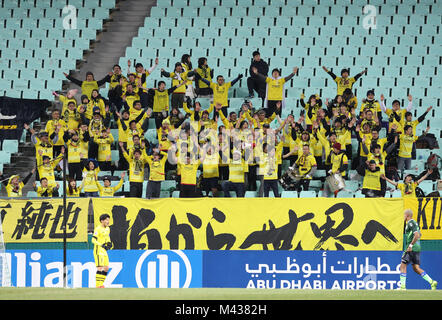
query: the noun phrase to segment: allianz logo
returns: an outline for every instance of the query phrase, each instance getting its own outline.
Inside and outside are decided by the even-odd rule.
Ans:
[[[180,250],[167,251],[157,250],[148,250],[143,253],[138,260],[135,270],[135,274],[137,286],[141,288],[188,288],[190,285],[192,277],[192,271],[191,264],[187,256]],[[146,275],[147,279],[143,280],[142,275]]]

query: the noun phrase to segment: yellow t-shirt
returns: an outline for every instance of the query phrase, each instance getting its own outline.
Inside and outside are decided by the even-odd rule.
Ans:
[[[124,179],[121,179],[117,185],[113,187],[111,186],[107,187],[103,186],[97,181],[96,182],[97,187],[99,191],[100,196],[103,197],[113,197],[115,192],[120,189],[123,185],[124,181]]]
[[[228,93],[229,89],[231,86],[231,82],[224,83],[223,85],[219,85],[218,83],[214,83],[212,82],[210,86],[210,87],[213,91],[213,104],[215,105],[219,102],[223,107],[227,107],[228,105]]]
[[[413,146],[413,143],[419,138],[416,136],[410,136],[405,134],[401,134],[399,137],[400,143],[398,156],[404,158],[411,158]]]
[[[345,89],[350,88],[348,89],[352,89],[352,87],[356,80],[355,81],[354,77],[343,79],[345,78],[339,77],[337,77],[333,80],[336,82],[337,86],[337,95],[342,95]]]
[[[397,185],[397,189],[401,191],[402,195],[402,197],[415,198],[416,196],[415,190],[418,185],[419,184],[415,182],[408,184],[408,189],[405,183],[400,183]]]
[[[284,96],[284,91],[285,78],[274,79],[269,77],[266,78],[267,88],[267,100],[272,101],[282,101]]]
[[[153,160],[153,156],[148,156],[147,159],[148,165],[149,163],[150,173],[149,180],[154,181],[164,181],[165,179],[165,166],[167,159],[168,154],[165,152],[161,152],[159,153],[163,156],[162,157],[159,161],[155,161]]]
[[[179,164],[180,168],[181,176],[181,184],[188,185],[196,185],[198,166],[199,168],[199,163],[191,164],[193,163],[189,164]]]

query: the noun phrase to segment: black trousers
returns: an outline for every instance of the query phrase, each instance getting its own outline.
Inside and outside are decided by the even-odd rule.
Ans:
[[[161,181],[155,181],[149,180],[148,183],[146,193],[146,198],[150,199],[153,198],[160,198],[161,188]]]
[[[174,108],[174,107],[183,108],[183,104],[185,99],[185,94],[183,93],[172,93],[171,98],[171,107]]]
[[[253,95],[255,90],[257,93],[259,98],[265,99],[266,91],[266,82],[263,81],[258,78],[254,77],[248,77],[247,80],[247,85],[249,93],[249,95]]]
[[[180,195],[179,197],[182,198],[191,198],[196,197],[196,185],[191,185],[181,184]]]
[[[82,179],[82,175],[83,165],[80,161],[79,163],[68,163],[68,165],[69,177],[77,181],[83,180]]]
[[[278,180],[264,180],[264,197],[269,197],[270,190],[272,190],[275,198],[278,197],[280,197],[278,189]]]
[[[133,197],[142,198],[143,183],[139,182],[130,182],[130,186],[129,197]]]
[[[275,113],[280,116],[281,116],[282,110],[282,105],[281,105],[280,109],[278,110],[276,106],[279,101],[282,104],[282,103],[282,101],[270,100],[267,101],[267,106],[266,113],[267,117],[269,117],[274,113]]]

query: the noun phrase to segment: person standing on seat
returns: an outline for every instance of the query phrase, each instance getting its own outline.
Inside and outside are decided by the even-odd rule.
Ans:
[[[252,68],[256,68],[258,71],[258,73],[267,77],[269,69],[268,63],[261,59],[259,51],[254,51],[252,61],[249,69],[249,73],[250,77],[247,78],[247,85],[249,93],[248,98],[254,98],[254,91],[258,92],[258,97],[264,100],[265,99],[266,85],[265,81],[259,78],[256,74],[252,72]]]

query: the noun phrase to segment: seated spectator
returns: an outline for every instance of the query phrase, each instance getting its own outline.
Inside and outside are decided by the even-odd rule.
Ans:
[[[40,186],[37,186],[35,182],[33,184],[35,193],[36,192],[38,196],[39,197],[46,197],[44,198],[58,197],[58,193],[59,185],[57,182],[55,185],[49,184],[48,179],[44,177],[40,179]]]

